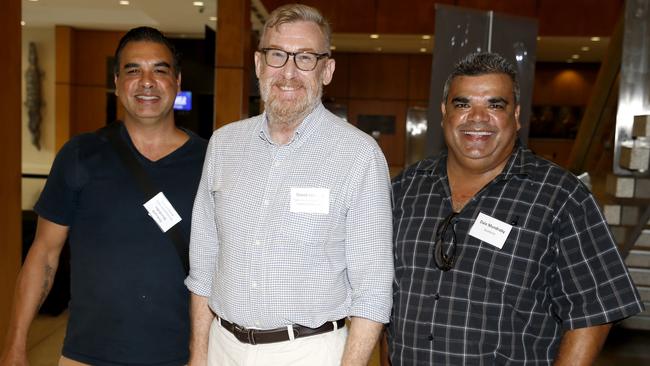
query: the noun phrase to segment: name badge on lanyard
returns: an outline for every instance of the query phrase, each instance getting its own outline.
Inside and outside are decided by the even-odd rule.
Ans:
[[[160,192],[147,202],[143,204],[149,215],[153,219],[163,232],[166,232],[176,224],[181,221],[181,218],[174,208],[162,192]]]

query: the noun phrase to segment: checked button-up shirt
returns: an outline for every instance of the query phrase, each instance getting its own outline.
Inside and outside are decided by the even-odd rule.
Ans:
[[[456,241],[456,262],[448,272],[437,268],[433,258],[435,238],[441,222],[453,211],[446,167],[447,153],[421,161],[407,169],[393,181],[395,258],[394,306],[389,333],[393,365],[548,365],[552,364],[564,331],[616,321],[642,311],[643,306],[596,202],[589,190],[574,176],[554,164],[540,158],[518,144],[501,174],[477,193],[452,220],[445,235],[446,246],[452,240]],[[468,235],[480,212],[512,227],[502,248]]]

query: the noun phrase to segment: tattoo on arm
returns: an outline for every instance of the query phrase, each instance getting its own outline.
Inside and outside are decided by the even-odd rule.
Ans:
[[[44,269],[45,273],[45,278],[43,282],[41,296],[39,302],[39,307],[42,305],[46,298],[49,292],[49,290],[53,281],[54,276],[55,272],[53,268],[48,264],[46,264]]]

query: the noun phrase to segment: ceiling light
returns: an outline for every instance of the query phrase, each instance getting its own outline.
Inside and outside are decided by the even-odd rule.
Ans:
[[[425,48],[420,48],[419,51],[423,53],[427,52],[427,49]]]
[[[537,41],[540,41],[541,39],[540,35],[539,37],[538,35],[536,38]]]
[[[40,0],[29,0],[27,1],[33,2],[37,2]]]
[[[596,36],[594,37],[589,38],[591,39],[591,41],[595,42],[599,42],[601,39],[602,38]]]
[[[424,40],[428,40],[431,39],[431,36],[429,35],[423,35],[420,37]]]
[[[383,51],[382,50],[382,47],[376,47],[375,50],[379,52]]]
[[[580,55],[576,54],[574,54],[570,57],[575,60],[576,60],[580,58]]]
[[[200,1],[194,1],[193,4],[195,6],[200,7],[204,6],[204,2]]]
[[[565,61],[568,63],[572,63],[575,61],[573,59],[569,59]]]
[[[20,22],[21,26],[25,26],[26,22],[25,24],[25,21],[22,21]]]
[[[377,34],[370,34],[370,38],[373,39],[378,39],[379,37],[379,35]]]
[[[121,5],[128,5],[131,3],[127,0],[120,0],[119,3]]]
[[[215,16],[210,16],[209,19],[211,21],[217,21],[217,17]]]
[[[585,52],[590,50],[591,49],[587,46],[582,46],[581,49],[582,51],[586,51]]]

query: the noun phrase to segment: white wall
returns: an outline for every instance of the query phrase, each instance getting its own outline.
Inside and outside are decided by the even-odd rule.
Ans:
[[[22,99],[23,103],[22,124],[22,174],[48,174],[55,155],[55,31],[54,27],[48,28],[40,28],[22,27]],[[29,42],[35,42],[38,56],[38,64],[43,73],[41,78],[42,98],[45,103],[42,109],[41,136],[40,143],[42,148],[38,151],[31,141],[31,134],[28,128],[28,118],[27,109],[24,104],[26,98],[25,73],[29,65],[28,60]],[[40,193],[46,179],[22,178],[22,210],[32,209],[34,204]]]

